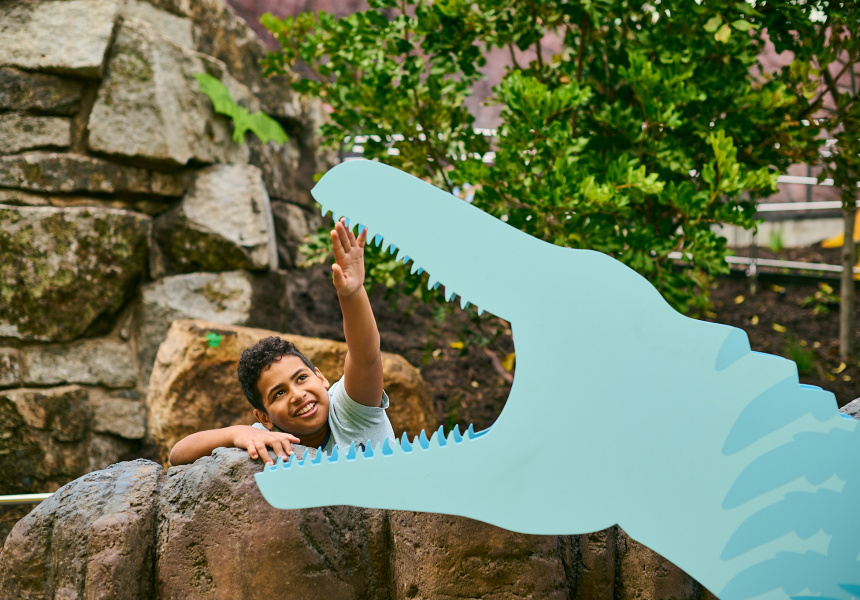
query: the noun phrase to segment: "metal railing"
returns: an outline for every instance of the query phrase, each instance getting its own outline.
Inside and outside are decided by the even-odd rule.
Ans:
[[[0,506],[5,506],[29,504],[37,504],[50,497],[54,494],[50,493],[40,493],[38,494],[26,494],[8,495],[0,496]]]

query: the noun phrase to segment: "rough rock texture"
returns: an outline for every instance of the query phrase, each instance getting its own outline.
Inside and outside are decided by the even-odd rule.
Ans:
[[[324,598],[328,599],[365,598],[372,600],[387,598],[388,565],[384,531],[386,514],[382,511],[343,507],[318,508],[299,511],[280,511],[267,504],[260,494],[252,475],[260,471],[261,461],[250,461],[244,450],[220,449],[210,458],[199,460],[193,465],[170,469],[159,503],[158,554],[156,577],[159,596],[165,598],[247,598],[250,589],[258,598]]]
[[[840,412],[851,416],[856,419],[860,420],[860,398],[858,398],[847,404],[840,409]]]
[[[179,206],[156,219],[154,226],[154,237],[158,244],[159,260],[155,261],[159,271],[186,273],[198,271],[265,270],[277,268],[278,261],[273,219],[268,195],[259,168],[249,165],[215,165],[199,172]]]
[[[296,177],[301,168],[301,147],[296,137],[291,137],[282,145],[272,142],[265,144],[255,137],[249,140],[250,157],[249,161],[261,170],[266,189],[271,197],[288,200],[295,200],[300,194],[300,189],[302,185],[301,177]]]
[[[251,102],[251,93],[228,75],[226,69],[216,61],[170,41],[144,21],[126,18],[112,47],[108,65],[107,77],[99,89],[98,97],[89,118],[89,146],[95,151],[173,165],[184,165],[191,160],[207,163],[216,162],[247,162],[248,148],[231,142],[232,128],[227,118],[215,115],[210,102],[199,90],[193,74],[208,72],[224,80],[234,99],[253,111],[260,109]]]
[[[30,111],[48,114],[69,115],[77,113],[80,108],[83,90],[83,85],[79,82],[52,75],[27,72],[8,67],[0,67],[0,110]]]
[[[576,589],[575,600],[615,599],[614,593],[616,577],[616,526],[608,529],[587,534],[576,536],[578,549],[576,573]]]
[[[144,403],[135,391],[127,390],[139,398],[137,400],[121,397],[122,391],[115,394],[91,394],[90,402],[93,418],[90,426],[92,430],[96,432],[114,434],[129,440],[140,439],[144,438],[146,417]]]
[[[0,494],[33,493],[53,490],[63,483],[87,472],[85,433],[90,411],[86,390],[77,386],[67,386],[48,390],[34,389],[21,389],[0,391]]]
[[[140,330],[138,336],[139,359],[143,372],[144,381],[148,382],[158,349],[165,338],[172,322],[178,319],[198,319],[232,325],[246,325],[250,322],[253,287],[253,280],[249,273],[240,271],[223,273],[196,273],[163,278],[141,287],[141,301],[139,307]]]
[[[614,597],[623,600],[636,600],[642,598],[696,598],[698,594],[699,584],[692,578],[666,559],[628,536],[619,529],[616,538],[616,559],[617,567],[620,571]]]
[[[152,4],[174,14],[190,18],[193,22],[193,37],[196,51],[215,57],[226,64],[232,75],[246,86],[263,102],[264,110],[275,117],[296,121],[305,121],[300,99],[283,85],[283,78],[264,79],[258,64],[268,50],[244,20],[238,17],[230,6],[222,0],[152,0]]]
[[[235,374],[239,355],[243,349],[270,335],[279,335],[292,342],[333,382],[342,376],[346,345],[340,342],[280,334],[270,331],[195,321],[175,321],[159,350],[149,385],[147,400],[148,430],[164,463],[175,441],[195,431],[237,424],[250,424],[254,422],[250,406],[241,391]],[[419,373],[401,357],[383,352],[383,366],[386,390],[391,399],[388,415],[396,434],[406,430],[413,437],[422,429],[432,430],[437,427],[434,411]]]
[[[110,339],[86,339],[68,344],[28,346],[21,349],[21,379],[28,385],[53,385],[71,383],[101,385],[111,388],[133,387],[137,382],[137,370],[136,357],[130,344]]]
[[[707,600],[715,598],[696,584],[664,578],[661,585],[640,586],[658,560],[631,561],[630,539],[617,527],[585,536],[537,536],[514,533],[473,520],[445,515],[366,509],[340,506],[287,511],[274,510],[262,497],[253,478],[263,467],[242,449],[222,448],[188,466],[173,467],[165,474],[157,464],[142,460],[116,465],[68,484],[16,525],[0,554],[0,598],[202,598],[243,599],[248,597],[344,600],[350,599],[383,600],[480,598],[490,600],[612,599]],[[615,538],[620,546],[629,545],[617,556]]]
[[[108,469],[87,475],[63,487],[19,522],[11,532],[0,555],[0,598],[7,600],[26,598],[154,598],[153,568],[155,545],[157,495],[164,478],[162,467],[148,461],[138,460],[130,463],[120,463]]]
[[[20,383],[20,362],[18,350],[11,348],[0,348],[0,386],[12,386]]]
[[[569,599],[570,570],[572,563],[572,539],[564,536],[534,536],[515,533],[465,518],[438,514],[403,512],[392,512],[390,516],[392,546],[392,599],[397,600],[424,598],[438,600],[452,600],[462,598],[480,598],[490,600],[532,599],[537,600],[565,600]]]
[[[131,18],[146,22],[160,35],[165,37],[177,45],[190,49],[195,49],[193,34],[193,23],[191,19],[179,16],[158,8],[151,3],[144,0],[125,0],[122,9],[122,15],[124,19]]]
[[[100,76],[105,52],[108,46],[119,7],[118,0],[73,0],[36,2],[29,0],[15,0],[0,4],[0,38],[3,42],[0,46],[0,64],[32,70],[44,70],[95,78]]]
[[[0,269],[0,336],[14,337],[25,340],[66,341],[80,336],[100,317],[109,318],[121,308],[145,270],[150,219],[137,213],[111,209],[0,206]]]
[[[0,157],[0,187],[16,188],[44,192],[92,192],[108,194],[119,193],[129,193],[176,197],[181,196],[185,190],[184,177],[180,174],[161,173],[142,168],[126,166],[83,155],[32,152],[19,155]]]
[[[68,148],[71,143],[71,120],[60,117],[45,117],[9,114],[0,116],[0,153],[10,154],[32,149],[52,147],[53,148]]]

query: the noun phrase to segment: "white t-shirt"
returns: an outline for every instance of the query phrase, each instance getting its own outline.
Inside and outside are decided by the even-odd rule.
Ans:
[[[336,444],[341,452],[347,450],[354,441],[357,449],[363,450],[369,440],[375,450],[388,437],[393,443],[396,439],[392,427],[385,411],[389,405],[389,398],[383,390],[381,407],[372,407],[363,405],[350,398],[346,393],[342,378],[330,387],[328,391],[330,401],[328,419],[329,431],[322,449],[329,455]],[[266,429],[260,422],[252,424],[254,428]]]

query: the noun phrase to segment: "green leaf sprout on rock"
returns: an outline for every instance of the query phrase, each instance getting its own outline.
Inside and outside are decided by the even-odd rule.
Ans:
[[[210,100],[216,113],[228,116],[234,122],[233,139],[240,146],[244,141],[245,132],[251,131],[264,143],[271,141],[281,144],[287,142],[288,136],[277,121],[262,112],[249,113],[247,109],[237,104],[223,83],[216,78],[206,73],[198,73],[193,75],[198,82],[201,93],[205,94]]]

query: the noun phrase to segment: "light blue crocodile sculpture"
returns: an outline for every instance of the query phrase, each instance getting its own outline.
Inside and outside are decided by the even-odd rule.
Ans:
[[[490,430],[427,436],[359,451],[340,452],[267,467],[256,479],[266,501],[282,510],[335,504],[462,515],[515,531],[536,534],[573,534],[597,531],[618,523],[629,535],[675,563],[724,600],[748,598],[860,597],[860,433],[857,422],[838,412],[833,394],[799,383],[794,362],[751,351],[744,331],[688,318],[673,310],[650,283],[620,262],[598,252],[557,247],[524,234],[451,195],[391,167],[368,161],[350,161],[329,170],[312,192],[324,211],[348,218],[384,238],[383,245],[399,248],[398,256],[431,273],[430,283],[444,283],[447,298],[456,296],[511,322],[517,359],[516,376],[506,406]]]

